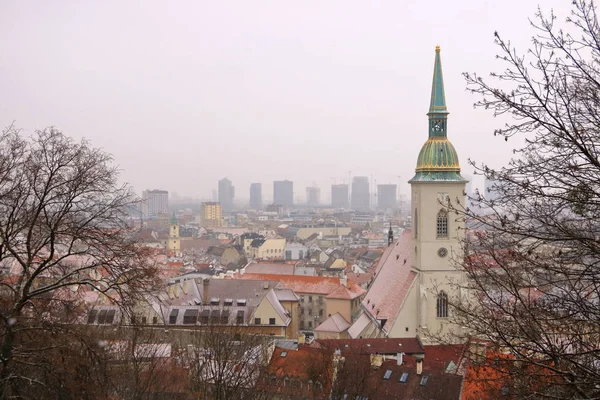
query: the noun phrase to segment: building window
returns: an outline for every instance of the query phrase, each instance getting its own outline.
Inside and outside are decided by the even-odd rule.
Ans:
[[[306,301],[305,300],[304,296],[300,296],[300,301],[302,302]]]
[[[323,309],[320,309],[319,312],[319,316],[323,316],[323,311],[324,313]]]
[[[308,312],[308,314],[312,316],[312,309],[309,309]]]
[[[437,317],[440,318],[447,318],[448,316],[448,298],[447,294],[443,291],[440,291],[438,295],[437,302]]]
[[[448,237],[448,215],[446,211],[441,209],[437,216],[437,238],[440,239],[447,239]]]
[[[153,324],[157,324],[158,322],[158,318],[155,316],[154,315],[152,322]]]
[[[254,322],[256,325],[260,325],[261,323],[261,318],[255,318]]]
[[[418,209],[415,209],[414,218],[414,226],[415,238],[418,238]]]
[[[308,321],[308,327],[311,328],[312,328],[312,321]]]
[[[302,307],[300,307],[300,314],[303,315],[304,315],[304,308]]]
[[[311,303],[312,303],[313,299],[312,296],[309,296],[308,298],[308,302]]]
[[[276,321],[276,319],[274,318],[269,318],[269,325],[275,325]]]

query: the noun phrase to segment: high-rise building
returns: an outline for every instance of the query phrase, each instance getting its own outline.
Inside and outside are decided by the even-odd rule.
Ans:
[[[262,208],[262,184],[260,183],[252,183],[250,186],[250,207],[257,210]]]
[[[293,182],[288,180],[282,181],[274,181],[274,198],[273,203],[284,206],[289,207],[293,206]]]
[[[201,205],[201,223],[203,227],[222,227],[222,208],[220,203],[216,202],[203,202]]]
[[[169,194],[167,190],[160,190],[157,189],[153,190],[146,190],[142,192],[142,212],[145,217],[158,215],[161,214],[166,214],[169,212],[168,205],[168,198]]]
[[[370,208],[370,200],[369,181],[368,177],[361,176],[357,176],[353,178],[352,184],[351,203],[351,208],[355,210],[365,210]]]
[[[218,200],[222,207],[223,212],[231,212],[233,209],[233,202],[235,191],[235,189],[230,180],[226,178],[222,178],[218,183]]]
[[[377,208],[382,210],[393,209],[397,208],[396,192],[397,194],[397,185],[393,184],[381,184],[377,186]]]
[[[349,204],[348,200],[349,194],[349,188],[347,184],[335,184],[331,186],[331,199],[332,207],[337,208],[348,208]]]
[[[320,203],[320,188],[316,187],[307,187],[306,190],[306,194],[307,204],[313,206],[319,205]]]

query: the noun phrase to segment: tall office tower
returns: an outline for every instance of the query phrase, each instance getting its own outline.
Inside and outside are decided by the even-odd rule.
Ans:
[[[348,208],[349,204],[348,199],[349,193],[349,189],[347,184],[335,184],[331,186],[331,199],[332,207],[337,208]]]
[[[320,203],[320,188],[316,187],[307,187],[306,190],[306,194],[307,204],[313,206],[319,205]]]
[[[389,209],[393,209],[397,208],[397,202],[396,197],[397,189],[397,185],[393,184],[381,184],[377,186],[377,208],[383,210]]]
[[[226,178],[222,178],[218,183],[218,200],[221,205],[223,212],[231,212],[233,209],[233,198],[234,200],[235,189],[230,180]]]
[[[250,186],[250,207],[257,210],[262,208],[262,184],[260,183],[252,183]]]
[[[169,212],[168,205],[168,196],[169,194],[167,190],[158,190],[146,190],[142,192],[142,212],[145,217],[150,216],[154,216],[160,214],[166,214]]]
[[[216,202],[203,202],[201,205],[201,223],[203,227],[222,227],[222,208],[220,203]]]
[[[353,178],[352,186],[351,201],[351,208],[355,210],[366,210],[370,208],[369,178],[362,176],[357,176]]]
[[[273,203],[279,205],[289,207],[293,206],[293,182],[288,180],[282,181],[274,181],[274,198]]]

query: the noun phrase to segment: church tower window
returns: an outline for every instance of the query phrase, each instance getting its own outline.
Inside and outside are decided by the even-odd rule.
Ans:
[[[447,239],[448,237],[448,215],[446,211],[442,210],[441,209],[437,216],[437,238],[440,239]]]
[[[440,318],[447,318],[448,316],[448,298],[447,294],[443,291],[440,291],[438,295],[437,302],[437,317]]]
[[[418,209],[415,209],[414,220],[414,226],[415,238],[418,238]]]

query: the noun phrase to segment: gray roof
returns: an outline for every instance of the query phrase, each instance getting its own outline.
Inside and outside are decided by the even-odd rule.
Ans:
[[[276,294],[273,289],[281,287],[280,283],[275,281],[255,280],[206,279],[208,286],[207,303],[203,304],[204,280],[198,279],[178,283],[170,286],[168,295],[163,300],[163,307],[162,312],[165,323],[178,325],[197,324],[184,317],[188,316],[197,323],[226,324],[232,325],[239,324],[238,317],[242,317],[241,324],[245,325],[249,324],[256,309],[266,295],[270,300],[276,311],[284,321],[290,322],[287,314],[279,302]]]

